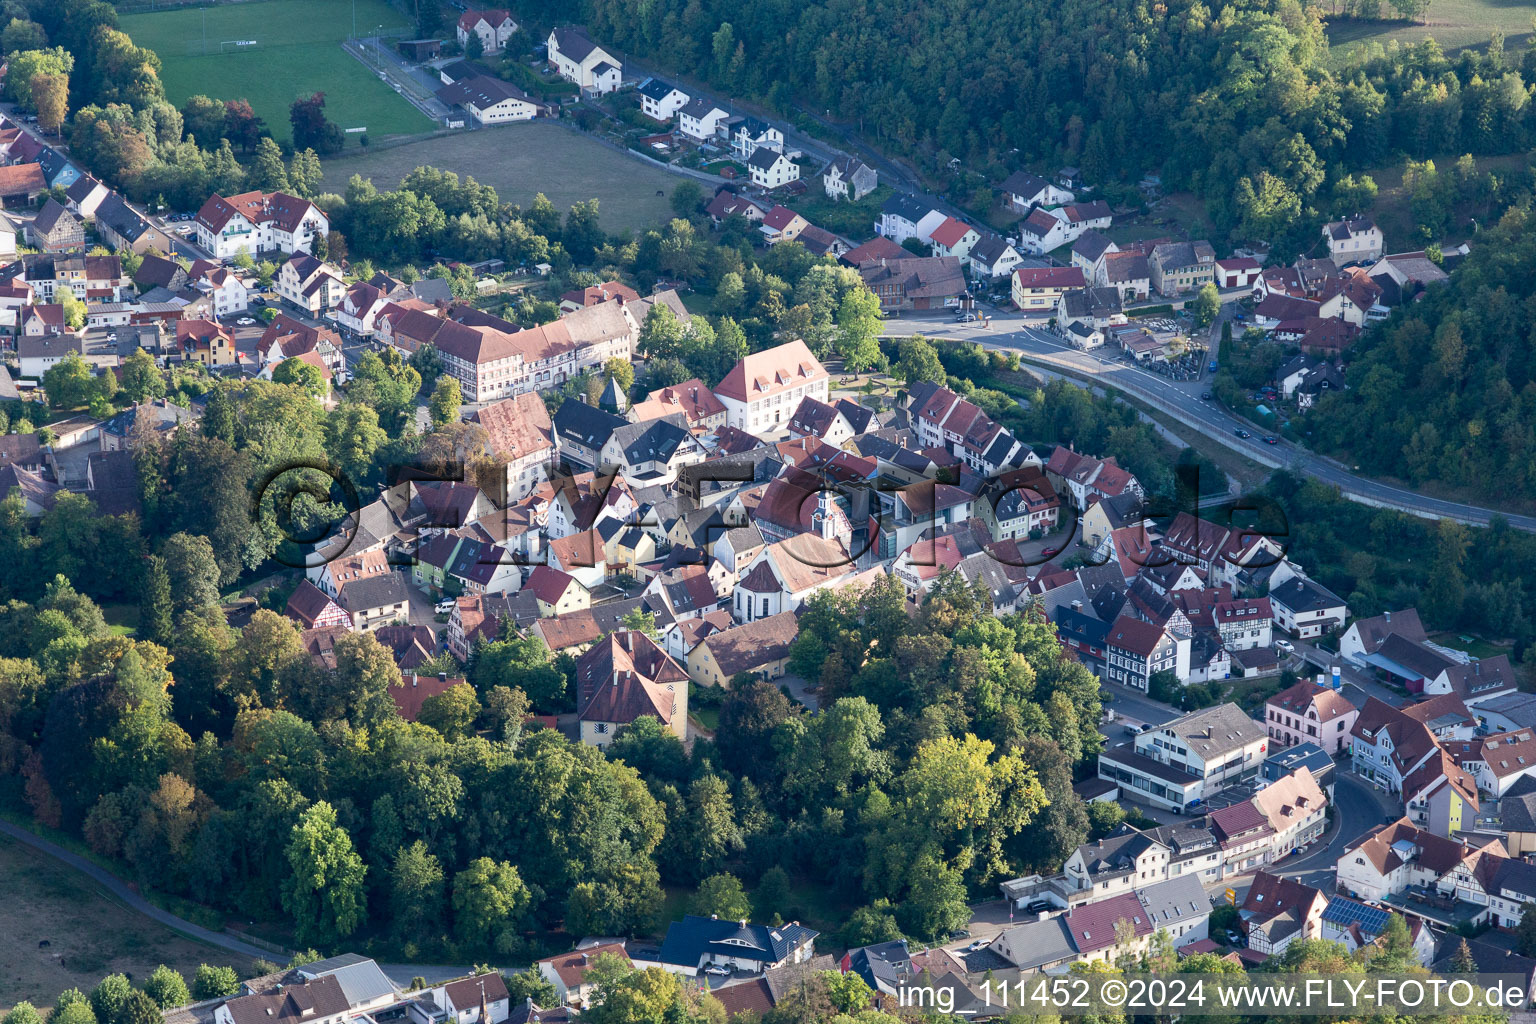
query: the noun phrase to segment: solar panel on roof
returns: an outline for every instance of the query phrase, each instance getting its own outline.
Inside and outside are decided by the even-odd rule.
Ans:
[[[1358,923],[1365,934],[1372,935],[1379,935],[1384,931],[1390,912],[1380,908],[1368,906],[1344,899],[1337,898],[1330,901],[1323,914],[1323,920],[1345,926]]]

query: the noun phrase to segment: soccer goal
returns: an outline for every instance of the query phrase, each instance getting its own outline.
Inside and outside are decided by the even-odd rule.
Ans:
[[[221,41],[220,46],[221,55],[228,52],[239,52],[243,50],[256,48],[260,45],[259,40],[251,39],[243,39],[241,40],[235,40]]]

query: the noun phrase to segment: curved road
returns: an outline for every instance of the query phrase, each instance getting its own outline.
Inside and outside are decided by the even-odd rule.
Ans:
[[[9,822],[0,821],[0,833],[85,874],[126,905],[172,930],[209,945],[254,960],[270,960],[277,955],[271,950],[256,946],[225,933],[208,929],[181,918],[149,902],[126,882],[92,862]],[[404,989],[413,977],[421,976],[433,984],[468,974],[472,968],[460,966],[396,964],[379,964],[381,968],[394,983]]]
[[[1344,497],[1371,506],[1391,508],[1429,519],[1448,518],[1471,525],[1486,526],[1493,515],[1501,515],[1515,528],[1536,533],[1536,515],[1522,515],[1426,496],[1355,474],[1335,460],[1320,456],[1283,439],[1276,445],[1265,444],[1257,435],[1245,440],[1236,435],[1238,429],[1253,431],[1254,425],[1235,416],[1218,405],[1198,398],[1199,384],[1179,384],[1120,359],[1076,349],[1049,332],[1022,322],[1016,315],[994,318],[994,328],[986,332],[947,323],[890,321],[887,336],[918,333],[947,340],[974,340],[986,348],[1018,353],[1023,361],[1049,367],[1102,387],[1118,389],[1251,460],[1271,468],[1288,468],[1339,488]]]

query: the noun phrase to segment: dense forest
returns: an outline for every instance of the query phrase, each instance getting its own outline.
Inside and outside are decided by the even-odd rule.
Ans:
[[[1536,496],[1536,272],[1536,238],[1529,201],[1510,209],[1497,225],[1480,233],[1450,282],[1397,312],[1389,322],[1364,334],[1350,352],[1347,392],[1327,395],[1305,419],[1317,447],[1345,454],[1366,472],[1401,477],[1415,486],[1432,484],[1513,501]]]

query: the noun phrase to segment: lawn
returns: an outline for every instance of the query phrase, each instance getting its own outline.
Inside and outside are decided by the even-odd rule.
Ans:
[[[588,137],[549,121],[533,121],[482,129],[366,152],[354,152],[324,162],[324,190],[341,193],[354,173],[370,178],[379,189],[391,189],[416,166],[435,165],[494,187],[502,200],[527,206],[540,191],[562,212],[578,201],[597,198],[602,228],[610,234],[659,226],[672,216],[669,196],[682,179],[628,154],[613,150]]]
[[[787,204],[813,224],[833,233],[847,237],[856,242],[867,239],[874,232],[874,224],[880,219],[880,208],[895,192],[890,186],[880,186],[857,202],[833,199],[827,196],[818,177],[812,177],[806,193]]]
[[[135,604],[109,604],[102,607],[103,616],[113,634],[119,636],[132,636],[136,634],[139,621],[139,607]]]
[[[1342,66],[1349,50],[1359,44],[1375,42],[1385,45],[1391,40],[1409,46],[1432,36],[1446,51],[1485,46],[1496,28],[1506,35],[1506,51],[1517,50],[1531,44],[1531,6],[1519,0],[1432,0],[1425,24],[1396,20],[1364,21],[1337,19],[1327,25],[1331,61]]]
[[[366,127],[372,140],[428,132],[434,125],[373,72],[342,50],[341,42],[352,34],[354,0],[262,0],[202,9],[188,8],[122,16],[119,21],[137,44],[156,50],[163,63],[161,74],[167,97],[177,105],[193,94],[207,94],[224,100],[246,98],[278,140],[290,139],[289,107],[293,100],[320,90],[327,95],[327,117],[343,127]],[[383,0],[355,0],[356,24],[363,35],[382,25],[386,30],[408,26],[410,21]],[[237,49],[220,45],[234,40],[254,40],[257,45]],[[349,147],[359,147],[359,133],[347,136]]]
[[[0,914],[0,1012],[24,999],[40,1007],[50,1007],[59,992],[74,986],[88,991],[110,972],[130,972],[135,981],[142,981],[161,962],[179,970],[189,981],[200,963],[230,964],[245,977],[254,965],[250,961],[188,939],[117,903],[87,877],[8,838],[0,838],[0,876],[7,878],[7,896]]]
[[[1474,635],[1447,632],[1429,635],[1429,640],[1441,646],[1463,651],[1479,660],[1513,653],[1511,647],[1493,643]]]

